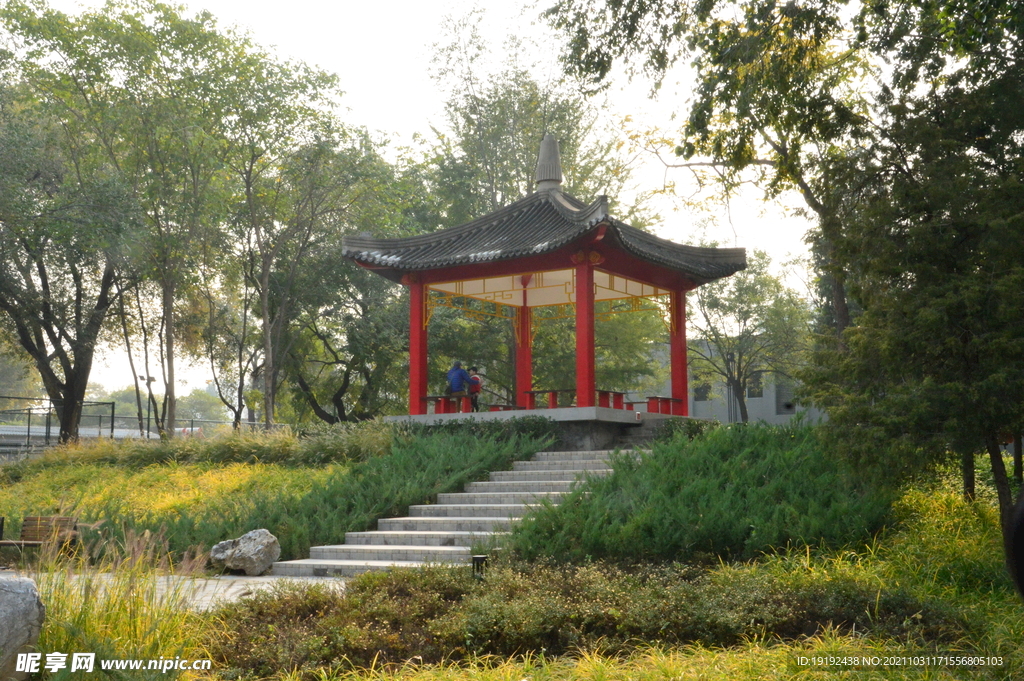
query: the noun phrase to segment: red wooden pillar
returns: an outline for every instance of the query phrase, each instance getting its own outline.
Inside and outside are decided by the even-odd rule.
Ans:
[[[515,379],[516,391],[515,403],[519,406],[526,408],[531,408],[531,396],[526,392],[533,389],[532,380],[532,309],[525,305],[525,290],[524,292],[524,305],[518,308],[515,321],[516,357],[516,375]]]
[[[408,282],[410,289],[409,360],[409,415],[427,414],[426,400],[428,381],[427,348],[428,332],[426,310],[427,287],[419,280]]]
[[[594,299],[594,273],[593,264],[588,257],[584,257],[576,264],[575,273],[576,320],[576,399],[578,407],[595,407],[595,350]]]
[[[685,303],[685,291],[675,291],[670,294],[670,351],[671,373],[671,389],[673,398],[682,400],[682,405],[674,405],[673,413],[680,411],[679,415],[688,416],[688,370],[687,361]]]

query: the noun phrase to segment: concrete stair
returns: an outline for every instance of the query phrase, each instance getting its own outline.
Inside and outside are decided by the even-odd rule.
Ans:
[[[278,576],[327,576],[348,577],[372,570],[383,570],[395,567],[414,567],[426,564],[470,564],[474,547],[485,548],[500,543],[513,521],[523,516],[532,505],[545,502],[556,504],[583,475],[606,475],[611,470],[607,460],[613,450],[567,452],[540,452],[528,461],[516,462],[511,471],[491,472],[489,481],[469,483],[461,493],[439,494],[436,504],[410,506],[408,517],[380,519],[376,531],[346,533],[345,544],[311,547],[309,559],[276,562],[271,573]]]

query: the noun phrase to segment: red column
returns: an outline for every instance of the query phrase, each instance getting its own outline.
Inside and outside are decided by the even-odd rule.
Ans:
[[[516,357],[516,396],[515,403],[519,406],[526,408],[531,408],[530,397],[526,392],[532,390],[532,309],[525,305],[525,289],[524,291],[524,305],[518,308],[515,321]]]
[[[578,407],[595,407],[595,356],[594,352],[595,342],[594,309],[594,274],[593,265],[588,258],[581,258],[575,269],[576,325],[576,399]]]
[[[427,291],[425,285],[419,281],[410,282],[409,367],[409,415],[427,414],[426,400],[428,380],[427,351],[427,339],[428,335],[426,311],[426,299]]]
[[[679,291],[670,293],[670,349],[672,398],[683,400],[680,415],[688,416],[688,375],[686,337],[685,299],[685,291]],[[676,407],[673,412],[680,408]]]

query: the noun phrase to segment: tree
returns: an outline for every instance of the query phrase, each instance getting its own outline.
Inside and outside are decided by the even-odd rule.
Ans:
[[[339,183],[340,149],[348,133],[315,107],[334,85],[334,78],[310,69],[293,70],[274,64],[264,64],[254,69],[253,80],[237,91],[244,112],[233,126],[232,136],[238,146],[229,163],[239,185],[239,195],[233,218],[239,240],[245,245],[246,275],[258,298],[258,314],[261,322],[263,415],[266,427],[273,425],[279,363],[288,351],[280,345],[294,313],[295,283],[303,262],[345,205],[347,183]]]
[[[658,85],[669,67],[685,56],[691,58],[695,82],[675,153],[682,160],[668,165],[689,168],[728,192],[752,178],[772,200],[788,189],[796,189],[819,224],[812,241],[831,309],[829,316],[838,337],[851,322],[845,273],[831,253],[845,216],[844,205],[833,192],[828,170],[831,157],[846,145],[857,144],[874,134],[865,87],[867,60],[859,45],[845,40],[841,3],[754,2],[730,0],[694,4],[660,0],[623,3],[586,0],[562,0],[546,13],[555,26],[567,34],[566,68],[595,88],[604,85],[616,59],[636,60]]]
[[[519,38],[510,38],[502,51],[503,61],[490,72],[480,67],[491,55],[491,50],[475,29],[481,17],[475,12],[447,25],[447,43],[436,47],[436,81],[449,93],[445,109],[445,128],[434,129],[436,140],[428,156],[430,189],[446,226],[459,225],[507,205],[534,191],[538,147],[545,132],[558,138],[566,192],[583,198],[605,194],[615,201],[632,179],[628,160],[622,156],[615,131],[601,124],[600,106],[587,101],[565,83],[558,81],[541,82],[530,73],[538,69],[537,64],[523,64],[521,58],[535,47]],[[642,228],[652,220],[639,200],[634,206],[614,206],[622,218]]]
[[[31,357],[48,395],[58,410],[61,443],[76,439],[96,345],[103,323],[119,295],[116,281],[131,282],[130,234],[138,223],[134,204],[114,169],[95,156],[75,153],[81,149],[67,144],[58,122],[48,116],[26,87],[0,89],[0,199],[0,310],[22,349]]]
[[[1013,498],[999,444],[1019,431],[1024,420],[1024,327],[1020,315],[1024,277],[1024,205],[1020,190],[1020,169],[1024,164],[1021,70],[1017,65],[986,84],[955,84],[896,107],[886,144],[862,171],[875,177],[872,193],[862,197],[860,219],[850,224],[838,245],[842,256],[857,273],[856,294],[866,309],[857,327],[850,330],[848,355],[824,350],[811,377],[816,399],[827,406],[836,424],[919,444],[931,461],[944,460],[948,451],[961,458],[965,496],[974,499],[974,456],[980,449],[988,454],[1004,523],[1009,521]]]
[[[259,214],[268,204],[255,205],[263,189],[272,188],[278,162],[298,152],[318,106],[329,106],[336,78],[303,65],[278,62],[242,35],[220,31],[210,13],[185,18],[177,8],[149,0],[134,2],[112,2],[97,11],[75,17],[18,2],[8,3],[0,16],[24,45],[20,68],[47,100],[68,131],[70,140],[95,139],[109,162],[130,186],[145,216],[149,277],[159,285],[161,353],[163,359],[167,433],[172,433],[175,419],[175,370],[181,335],[199,336],[192,328],[178,329],[182,305],[188,307],[197,299],[198,272],[206,251],[230,252],[224,228],[239,180],[244,183],[240,190],[249,205],[250,228],[257,229],[256,244],[264,244],[267,225]],[[264,344],[271,348],[274,332],[264,303]],[[269,245],[261,254],[260,268],[264,271],[278,249]],[[272,350],[266,359],[272,363],[276,356]],[[264,375],[275,375],[272,364]],[[272,385],[266,398],[274,399]]]
[[[841,3],[705,3],[691,6],[657,0],[628,3],[563,0],[551,15],[571,36],[569,67],[600,81],[620,56],[641,57],[647,70],[658,75],[683,53],[696,57],[699,93],[689,113],[687,135],[697,134],[693,146],[679,145],[682,155],[701,151],[700,142],[710,141],[714,157],[742,168],[758,158],[737,132],[745,127],[758,132],[777,122],[796,137],[782,145],[763,139],[773,151],[804,150],[798,155],[778,155],[771,168],[788,174],[802,191],[801,175],[833,219],[822,219],[818,254],[865,310],[841,336],[837,348],[822,347],[807,378],[816,401],[827,408],[834,424],[856,428],[858,442],[880,432],[890,443],[921,442],[931,460],[961,457],[966,494],[972,495],[975,451],[987,449],[1007,538],[1012,496],[998,444],[1002,434],[1018,432],[1022,425],[1021,350],[1024,334],[1019,323],[1019,183],[1024,132],[1021,79],[1024,22],[1018,2],[959,0],[934,2],[862,3],[851,12]],[[873,84],[844,98],[864,64],[868,66]],[[887,464],[917,471],[923,463],[917,446],[912,459]],[[736,87],[753,73],[771,76],[758,79],[760,91]],[[699,134],[704,129],[725,131],[725,136]],[[843,77],[844,62],[855,70]]]
[[[213,18],[207,13],[188,20],[172,7],[154,2],[110,3],[99,11],[71,17],[38,5],[11,2],[2,13],[6,25],[24,44],[21,68],[68,131],[69,141],[93,140],[132,191],[145,216],[145,238],[150,277],[159,284],[167,427],[170,434],[174,429],[177,341],[176,304],[194,269],[193,254],[214,244],[213,232],[225,205],[223,162],[228,147],[223,138],[222,121],[234,112],[227,83],[245,76],[235,57],[241,44],[217,32]]]
[[[687,322],[692,338],[688,346],[691,369],[697,383],[710,383],[714,378],[723,381],[730,396],[735,399],[743,422],[749,421],[746,403],[747,391],[764,377],[793,378],[804,362],[810,336],[811,309],[800,297],[769,272],[770,261],[766,252],[754,251],[748,259],[747,268],[727,278],[704,285],[688,296]]]

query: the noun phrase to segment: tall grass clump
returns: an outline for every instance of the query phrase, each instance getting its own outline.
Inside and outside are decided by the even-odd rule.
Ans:
[[[924,591],[953,598],[997,593],[1013,594],[1013,587],[1005,563],[998,508],[991,488],[986,485],[978,485],[979,501],[967,502],[957,489],[957,481],[951,480],[946,483],[914,487],[907,490],[893,506],[893,523],[898,528],[913,528],[913,532],[899,531],[888,538],[881,549],[885,556],[891,579],[913,583]]]
[[[588,478],[558,505],[539,508],[515,528],[511,546],[526,559],[548,557],[563,561],[585,561],[594,557],[618,560],[684,560],[710,556],[745,560],[769,549],[794,543],[839,544],[866,538],[881,527],[894,495],[889,489],[860,478],[824,451],[815,429],[809,426],[736,425],[711,429],[692,440],[684,429],[669,440],[655,443],[649,456],[622,455],[613,460],[614,472],[605,478]]]
[[[141,535],[129,534],[125,542],[116,547],[82,547],[72,556],[56,547],[42,552],[29,568],[29,575],[36,580],[46,615],[36,650],[45,653],[68,654],[68,668],[47,675],[49,679],[83,678],[83,671],[70,672],[71,653],[96,653],[93,675],[100,678],[164,679],[177,676],[182,672],[149,670],[126,672],[102,671],[100,661],[107,659],[156,659],[162,658],[209,659],[209,654],[203,644],[204,633],[212,620],[189,607],[196,588],[189,576],[197,572],[205,560],[186,560],[183,564],[173,565],[162,538],[146,533]],[[177,579],[168,578],[171,567],[176,568]],[[98,563],[89,560],[97,553],[104,556]]]

